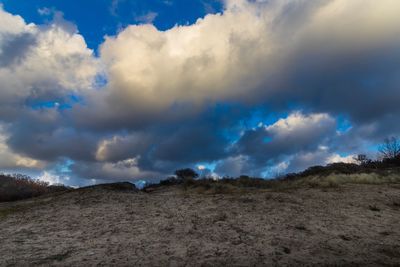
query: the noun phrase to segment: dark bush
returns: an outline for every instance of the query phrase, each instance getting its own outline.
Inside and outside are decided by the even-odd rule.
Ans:
[[[179,178],[185,180],[194,179],[198,177],[199,176],[193,169],[187,168],[186,169],[182,169],[178,170],[175,171],[175,175]]]
[[[13,201],[25,199],[40,196],[47,193],[64,191],[70,189],[62,185],[50,186],[45,182],[37,180],[34,180],[27,176],[17,174],[15,175],[6,175],[0,174],[0,202]]]
[[[141,190],[145,192],[150,192],[157,188],[161,187],[162,186],[170,186],[182,184],[184,182],[183,180],[176,177],[169,177],[166,179],[162,180],[158,183],[147,183]]]
[[[392,167],[400,167],[400,155],[397,156],[392,158],[386,158],[382,160],[382,163]]]
[[[170,185],[174,185],[181,184],[182,182],[182,180],[175,177],[170,177],[164,180],[161,180],[159,184],[165,186]]]

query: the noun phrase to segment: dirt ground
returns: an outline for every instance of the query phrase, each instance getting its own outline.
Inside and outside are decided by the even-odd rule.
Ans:
[[[151,193],[115,191],[95,188],[76,191],[32,200],[0,204],[0,266],[52,265],[61,266],[90,266],[99,265],[128,266],[289,266],[307,265],[374,266],[380,265],[400,266],[400,185],[346,185],[339,188],[322,189],[304,188],[281,192],[262,190],[253,190],[243,193],[209,195],[186,192],[178,187],[161,188]]]

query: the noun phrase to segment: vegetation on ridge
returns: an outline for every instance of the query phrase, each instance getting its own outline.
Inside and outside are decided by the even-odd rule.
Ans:
[[[18,174],[10,175],[0,174],[0,202],[14,201],[19,200],[40,196],[49,193],[64,191],[70,189],[70,188],[63,185],[48,185],[50,184],[39,180],[34,180],[27,176]]]

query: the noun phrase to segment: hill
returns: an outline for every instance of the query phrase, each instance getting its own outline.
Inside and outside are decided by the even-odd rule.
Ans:
[[[308,177],[283,182],[267,188],[252,186],[243,186],[226,181],[187,185],[182,184],[162,185],[149,188],[148,193],[136,189],[128,184],[94,186],[12,203],[0,203],[0,256],[0,265],[52,265],[67,266],[86,265],[145,266],[251,266],[280,265],[397,265],[400,261],[400,184],[390,180],[396,176],[375,177],[371,182],[340,183],[345,178],[332,174],[319,179]],[[336,179],[337,184],[325,183],[326,179]]]

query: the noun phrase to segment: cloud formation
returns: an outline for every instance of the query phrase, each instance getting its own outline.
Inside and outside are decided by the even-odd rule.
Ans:
[[[1,168],[48,168],[67,159],[73,162],[70,167],[72,176],[89,179],[153,179],[170,173],[177,168],[205,163],[214,164],[216,172],[222,175],[262,175],[272,171],[294,171],[311,165],[350,159],[346,156],[360,152],[388,135],[400,134],[400,127],[393,122],[400,114],[400,11],[400,2],[395,0],[303,0],[299,1],[279,0],[264,1],[226,0],[224,12],[208,15],[191,25],[179,26],[163,31],[150,24],[130,25],[114,36],[108,36],[99,48],[99,55],[95,56],[75,27],[58,16],[46,25],[27,24],[23,18],[0,9],[0,121],[3,130],[0,145]],[[344,116],[353,127],[340,130],[340,120]],[[261,115],[253,116],[259,110]]]
[[[160,31],[150,24],[129,26],[116,36],[107,38],[101,48],[101,59],[105,63],[108,82],[100,109],[109,111],[106,119],[114,121],[133,113],[138,115],[130,120],[143,124],[142,118],[159,120],[159,113],[174,115],[189,105],[192,113],[208,104],[224,101],[239,101],[249,104],[258,103],[283,106],[290,101],[295,101],[322,111],[340,113],[345,111],[356,120],[364,121],[398,110],[398,58],[392,56],[399,54],[398,46],[400,42],[398,25],[400,4],[392,0],[376,2],[355,0],[349,1],[338,0],[326,1],[280,1],[267,2],[227,1],[225,13],[208,15],[203,19],[199,19],[194,25],[178,26],[166,31]],[[105,124],[94,113],[87,120],[95,118]],[[373,93],[378,89],[385,91],[378,96]],[[376,102],[371,94],[380,98]],[[358,105],[352,105],[356,101],[362,102]],[[126,118],[119,123],[125,125]]]
[[[278,120],[275,124],[264,126],[246,131],[236,144],[237,153],[248,155],[261,160],[268,160],[272,158],[279,158],[280,155],[287,156],[297,152],[313,150],[324,143],[324,139],[335,134],[336,130],[336,121],[327,114],[316,114],[304,115],[298,112],[296,112],[289,115],[287,118]]]
[[[63,101],[68,96],[92,89],[93,80],[98,71],[97,64],[92,51],[87,48],[84,38],[75,32],[71,32],[61,24],[53,24],[40,26],[26,23],[20,16],[11,15],[0,8],[0,115],[0,119],[8,121],[19,115],[26,103],[35,104],[40,104],[44,102],[50,102]]]
[[[10,150],[6,143],[7,137],[5,129],[4,130],[2,126],[0,129],[0,168],[4,170],[11,170],[16,168],[21,169],[42,169],[46,167],[46,162],[27,157],[22,156]]]

